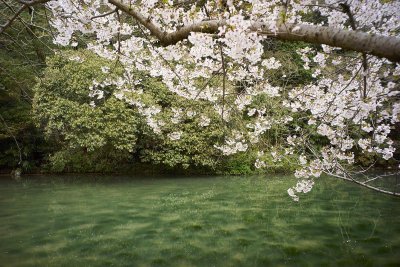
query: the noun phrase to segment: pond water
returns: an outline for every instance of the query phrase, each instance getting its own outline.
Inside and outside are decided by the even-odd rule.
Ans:
[[[400,199],[376,193],[352,184],[328,178],[320,178],[312,192],[302,196],[299,203],[291,201],[286,191],[296,180],[290,177],[221,177],[157,178],[130,179],[126,177],[26,177],[19,181],[0,178],[0,266],[339,266],[400,266]]]

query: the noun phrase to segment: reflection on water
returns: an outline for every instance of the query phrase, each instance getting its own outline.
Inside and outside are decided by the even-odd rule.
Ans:
[[[88,177],[45,177],[24,178],[20,181],[0,179],[0,266],[277,266],[398,266],[400,257],[400,199],[375,193],[357,186],[327,178],[321,179],[311,193],[303,197],[299,203],[292,202],[285,192],[294,182],[288,177],[215,178],[193,177],[189,178],[131,179],[92,176]]]

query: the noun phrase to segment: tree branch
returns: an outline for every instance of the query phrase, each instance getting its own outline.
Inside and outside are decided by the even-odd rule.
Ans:
[[[364,51],[362,54],[363,75],[363,89],[361,93],[361,96],[364,100],[367,96],[367,76],[368,66],[367,55]],[[342,3],[338,5],[342,8],[342,12],[344,12],[349,18],[349,22],[351,27],[353,31],[357,30],[356,23],[352,12],[351,11],[350,6],[346,3]]]
[[[98,18],[105,17],[117,12],[118,12],[118,8],[113,9],[112,11],[108,12],[95,16],[92,17],[91,20]]]
[[[221,61],[222,66],[221,67],[223,72],[222,91],[222,113],[221,111],[222,122],[224,122],[224,112],[225,102],[226,84],[226,75],[227,77],[225,62],[223,53],[223,49],[222,44],[219,44],[220,49]]]
[[[328,26],[323,26],[295,24],[286,24],[282,23],[277,25],[277,32],[272,32],[268,24],[258,22],[254,22],[250,28],[250,30],[282,40],[291,41],[301,41],[311,43],[328,45],[358,52],[371,54],[378,57],[386,58],[394,62],[400,62],[400,38],[367,33],[359,31],[349,30],[345,30]],[[187,39],[192,32],[213,33],[217,33],[219,27],[228,24],[223,20],[212,20],[204,21],[185,26],[174,32],[170,33],[165,32],[152,22],[150,18],[145,17],[131,7],[126,5],[118,0],[107,0],[112,4],[117,7],[122,11],[131,16],[150,31],[151,35],[155,36],[160,42],[164,46],[174,45],[180,41]]]
[[[12,16],[2,25],[0,25],[0,34],[4,32],[19,16],[26,8],[39,4],[42,4],[47,2],[51,0],[19,0],[18,2],[22,4],[18,10],[16,10]]]
[[[400,197],[400,193],[398,193],[394,191],[390,191],[386,190],[373,186],[369,185],[365,182],[362,182],[352,178],[349,178],[338,175],[335,174],[330,172],[324,171],[325,173],[334,177],[339,178],[346,181],[352,182],[367,188],[375,191],[389,195]],[[381,177],[380,175],[379,177]]]
[[[13,15],[13,16],[6,21],[3,25],[0,25],[0,34],[6,30],[14,21],[14,20],[18,18],[21,13],[29,6],[25,5],[22,5]]]

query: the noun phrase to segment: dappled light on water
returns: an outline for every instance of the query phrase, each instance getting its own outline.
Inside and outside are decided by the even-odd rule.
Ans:
[[[312,191],[294,203],[285,191],[294,181],[288,177],[214,178],[195,177],[187,178],[155,178],[131,179],[120,177],[54,177],[38,178],[24,178],[19,182],[6,179],[0,180],[0,266],[277,266],[334,266],[396,265],[400,256],[400,199],[373,192],[355,185],[326,178],[319,180]]]

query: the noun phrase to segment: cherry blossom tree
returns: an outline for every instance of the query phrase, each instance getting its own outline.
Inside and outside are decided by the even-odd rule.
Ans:
[[[141,91],[135,86],[140,82],[131,74],[138,70],[147,72],[150,77],[158,77],[172,92],[191,100],[209,101],[222,121],[213,121],[205,114],[193,114],[201,119],[202,128],[214,123],[222,123],[227,129],[225,141],[214,145],[224,156],[246,151],[251,147],[260,148],[254,167],[261,168],[266,166],[265,157],[272,157],[275,162],[296,154],[298,165],[295,175],[299,180],[295,186],[287,191],[294,200],[299,200],[298,193],[310,191],[316,178],[323,173],[356,183],[380,192],[400,196],[395,190],[384,189],[374,184],[381,176],[364,176],[369,168],[360,169],[354,166],[355,153],[378,155],[386,160],[391,159],[395,150],[393,142],[388,136],[400,119],[399,83],[400,69],[400,1],[358,0],[267,0],[187,1],[125,0],[57,0],[44,3],[53,12],[52,25],[57,32],[54,43],[64,46],[82,46],[82,39],[89,40],[84,47],[104,58],[118,62],[124,69],[124,74],[117,78],[110,78],[101,83],[94,81],[92,88],[94,97],[99,98],[103,88],[112,85],[116,86],[115,96],[129,103],[144,116],[155,135],[166,133],[171,140],[179,140],[182,132],[164,132],[165,121],[157,118],[161,107],[144,105]],[[282,72],[279,85],[270,82],[269,74],[282,68],[287,63],[269,55],[265,45],[270,40],[279,40],[291,42],[302,42],[310,44],[294,52],[303,60],[302,68],[312,73],[312,78],[305,84],[294,86],[285,86],[291,74]],[[286,144],[263,151],[262,137],[275,125],[296,125],[281,135],[286,139]],[[255,99],[261,96],[270,99],[279,99],[282,115],[270,117],[270,111],[261,105],[254,105]],[[245,127],[237,127],[233,121],[244,114],[248,117]],[[316,134],[323,141],[321,146],[311,141]],[[19,1],[26,6],[36,1]],[[309,19],[313,14],[319,19]],[[176,113],[170,120],[177,120]]]

